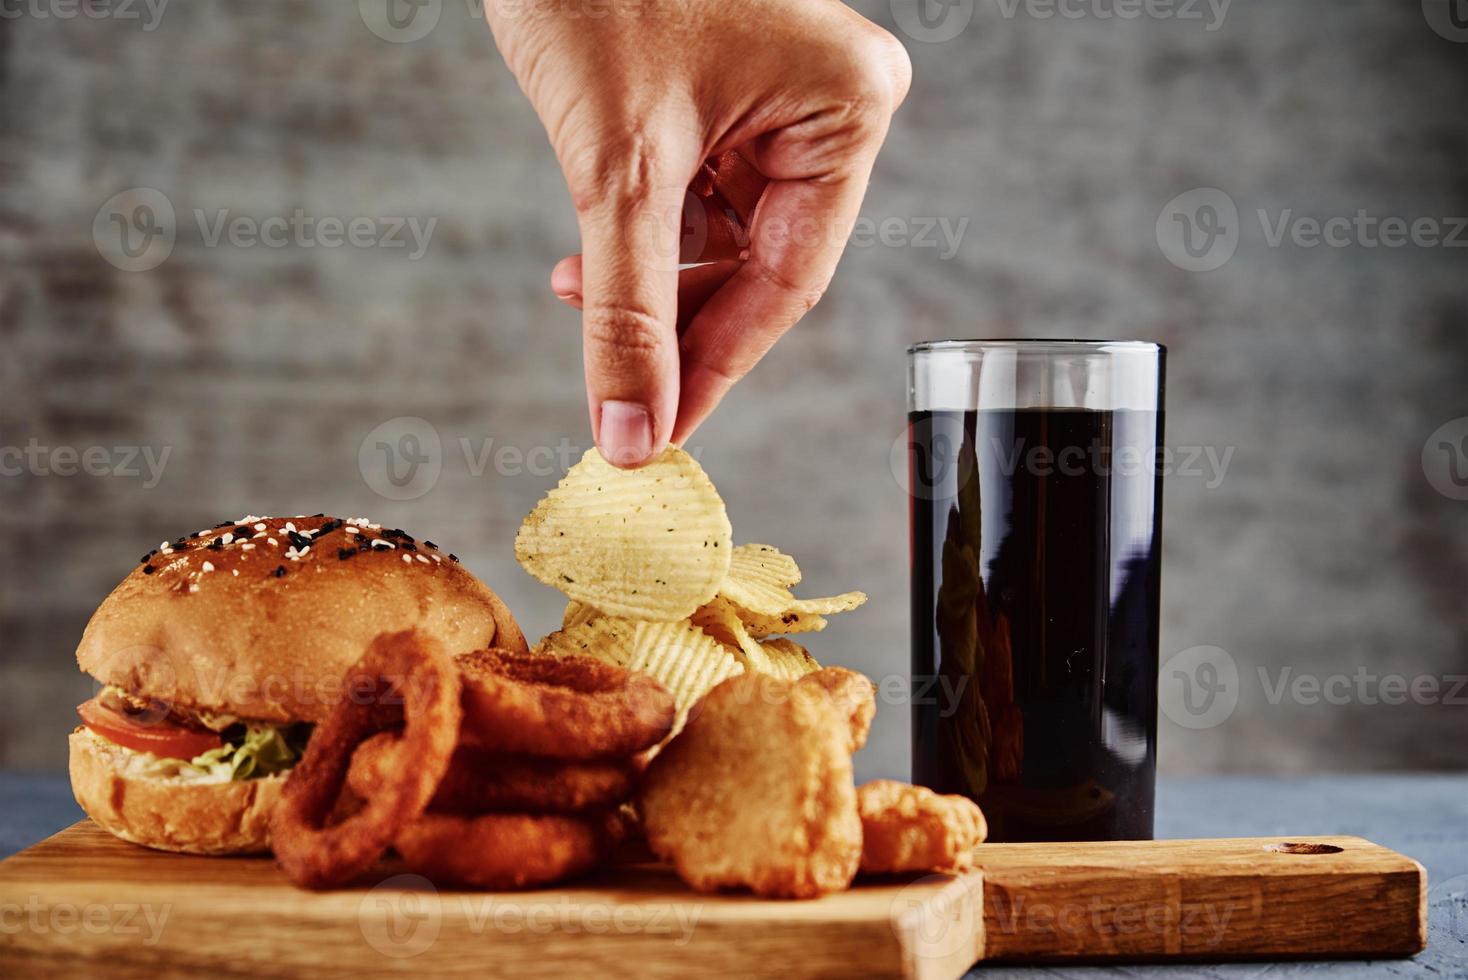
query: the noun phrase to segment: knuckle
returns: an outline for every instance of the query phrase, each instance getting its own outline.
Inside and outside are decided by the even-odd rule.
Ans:
[[[816,306],[826,291],[827,282],[815,283],[802,282],[781,272],[778,266],[753,256],[746,265],[747,273],[758,282],[790,297],[799,310],[795,319],[799,319]]]
[[[631,124],[603,137],[595,135],[570,154],[563,164],[572,201],[577,212],[584,215],[612,208],[623,211],[641,208],[653,200],[664,183],[662,176],[664,170],[658,150],[661,142],[643,126]]]
[[[595,304],[586,307],[583,312],[584,334],[588,347],[602,354],[613,356],[644,355],[657,351],[667,340],[668,332],[658,317],[651,312],[623,305]]]

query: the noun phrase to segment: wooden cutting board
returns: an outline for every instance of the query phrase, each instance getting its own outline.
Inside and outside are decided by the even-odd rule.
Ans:
[[[846,975],[953,978],[981,959],[1029,961],[1409,956],[1425,948],[1426,874],[1417,862],[1357,837],[1103,843],[983,845],[981,869],[958,877],[932,876],[868,883],[818,901],[780,902],[691,892],[668,870],[649,864],[610,868],[566,888],[514,894],[439,891],[391,866],[356,889],[312,894],[289,887],[268,858],[212,859],[160,853],[128,845],[85,821],[0,864],[0,976],[106,972],[108,976],[227,975],[367,976],[383,973],[542,976],[592,975],[685,977],[691,973],[808,977]]]

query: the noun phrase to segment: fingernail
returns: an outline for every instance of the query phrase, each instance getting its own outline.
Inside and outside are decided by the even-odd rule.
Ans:
[[[605,459],[617,466],[632,466],[645,462],[652,453],[653,445],[653,429],[650,414],[644,406],[629,402],[610,400],[602,403],[599,436],[599,447]]]

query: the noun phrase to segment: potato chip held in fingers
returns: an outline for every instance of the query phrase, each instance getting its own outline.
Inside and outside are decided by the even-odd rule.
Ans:
[[[516,556],[533,577],[608,615],[668,622],[683,620],[715,596],[729,569],[732,549],[731,528],[722,499],[696,460],[681,449],[670,448],[639,470],[619,470],[605,461],[597,450],[592,448],[540,502],[522,524],[516,540]]]

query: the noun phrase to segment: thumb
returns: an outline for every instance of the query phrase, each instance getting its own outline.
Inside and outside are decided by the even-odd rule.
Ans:
[[[668,445],[676,419],[680,371],[676,323],[679,244],[685,188],[672,181],[661,188],[617,187],[577,211],[583,245],[582,286],[585,372],[593,431],[602,454],[613,465],[632,468],[649,460]]]

